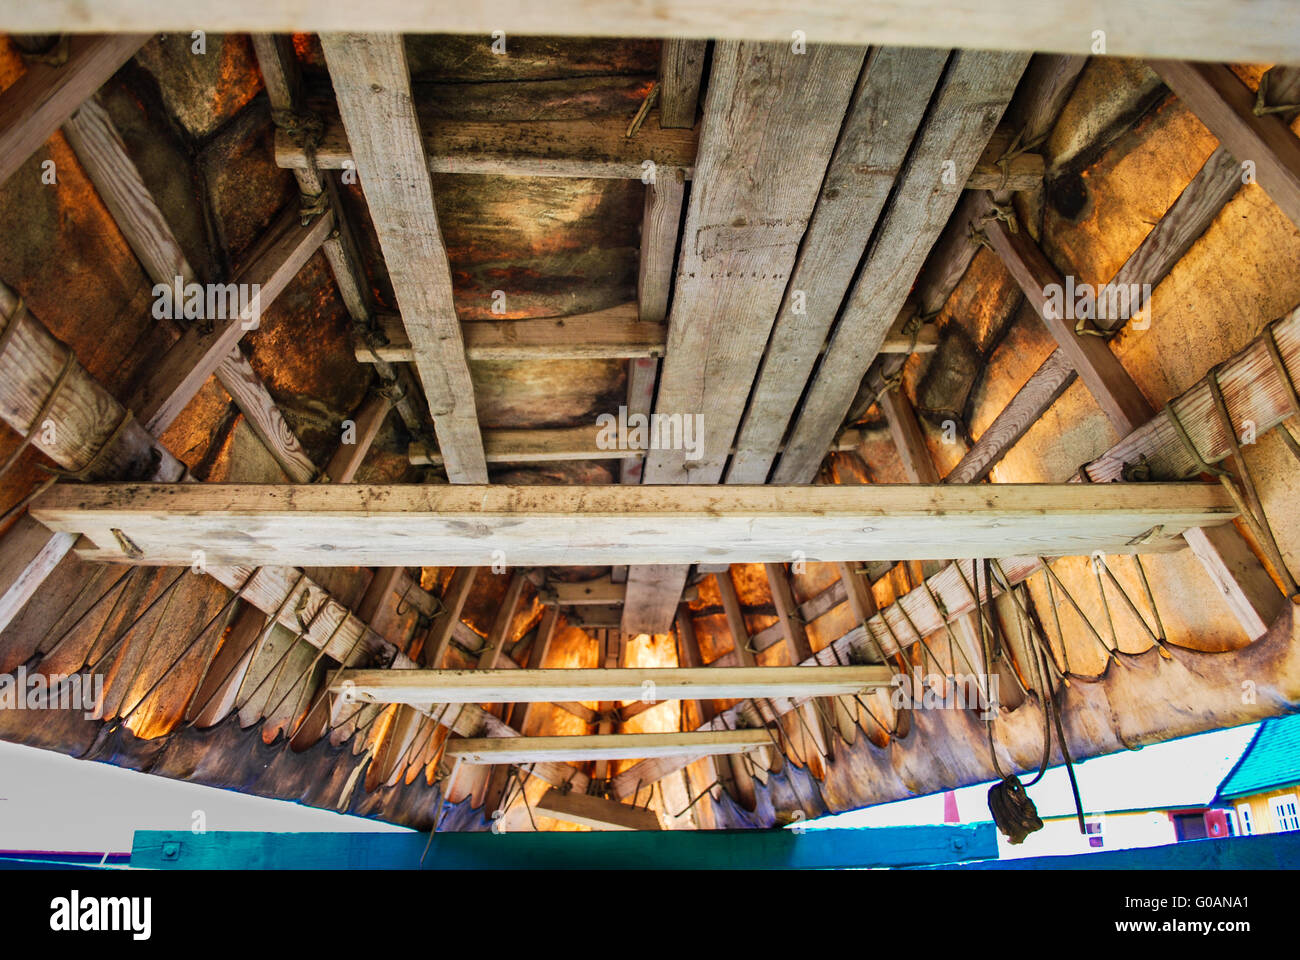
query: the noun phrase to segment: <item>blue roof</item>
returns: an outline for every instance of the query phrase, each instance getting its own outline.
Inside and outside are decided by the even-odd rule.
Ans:
[[[1243,755],[1219,786],[1218,797],[1225,800],[1254,794],[1300,782],[1300,713],[1272,719],[1262,723]]]

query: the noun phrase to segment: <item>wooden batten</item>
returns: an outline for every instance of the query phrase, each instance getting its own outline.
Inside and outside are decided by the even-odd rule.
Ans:
[[[526,764],[540,762],[558,763],[636,759],[671,756],[693,758],[741,753],[769,746],[772,741],[765,730],[738,730],[677,733],[610,734],[513,738],[481,738],[448,740],[445,755],[466,764]]]
[[[551,788],[546,791],[533,808],[536,813],[564,822],[601,830],[662,830],[658,815],[653,811],[605,798]]]

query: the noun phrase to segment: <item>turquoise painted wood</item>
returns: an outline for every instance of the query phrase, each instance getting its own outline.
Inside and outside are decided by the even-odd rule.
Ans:
[[[1069,855],[1003,860],[990,859],[984,862],[963,865],[962,869],[995,870],[1224,870],[1295,869],[1300,866],[1300,832],[1189,841],[1161,846]],[[947,865],[935,865],[933,869],[947,869]]]
[[[434,835],[423,863],[423,869],[808,869],[905,866],[997,857],[997,844],[993,824],[812,830],[798,834],[785,830],[546,833],[447,833]],[[132,867],[167,869],[418,869],[430,835],[422,833],[304,833],[136,831],[131,858]]]

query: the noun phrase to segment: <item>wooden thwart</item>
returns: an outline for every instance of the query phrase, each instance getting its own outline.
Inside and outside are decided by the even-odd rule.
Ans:
[[[832,696],[858,693],[891,684],[893,669],[876,666],[818,666],[810,667],[731,667],[447,670],[340,670],[329,679],[329,690],[367,703],[519,703],[697,699],[726,699],[744,697]]]
[[[598,760],[641,759],[672,756],[691,757],[736,754],[771,745],[771,738],[764,729],[675,733],[610,734],[536,737],[452,739],[447,742],[445,756],[469,764],[525,764],[537,762],[576,762]]]
[[[601,797],[550,788],[533,808],[536,813],[561,821],[603,830],[662,830],[658,815],[653,811]]]
[[[32,501],[31,515],[54,531],[86,534],[95,546],[82,554],[92,559],[189,566],[200,549],[209,564],[335,566],[472,566],[493,562],[493,551],[503,550],[511,565],[687,564],[706,561],[783,562],[797,549],[816,560],[917,559],[1150,552],[1176,547],[1184,529],[1225,523],[1237,515],[1229,494],[1216,484],[1002,484],[983,487],[907,485],[822,486],[791,491],[781,487],[416,485],[162,484],[57,485]]]

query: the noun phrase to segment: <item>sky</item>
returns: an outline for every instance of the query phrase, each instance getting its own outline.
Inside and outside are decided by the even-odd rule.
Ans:
[[[359,832],[407,830],[402,827],[283,801],[268,799],[180,781],[30,747],[0,741],[0,851],[55,851],[93,853],[130,853],[135,830],[193,830],[200,811],[207,830],[246,830],[288,832],[329,831]]]

